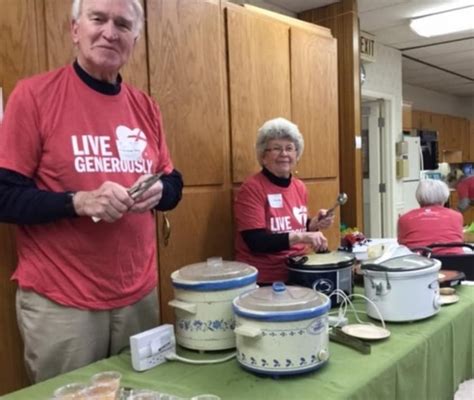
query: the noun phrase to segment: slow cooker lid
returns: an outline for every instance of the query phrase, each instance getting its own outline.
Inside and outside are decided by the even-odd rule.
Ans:
[[[252,311],[262,311],[269,312],[290,311],[303,310],[315,308],[323,305],[327,302],[327,298],[323,297],[317,292],[305,287],[293,286],[287,286],[281,282],[276,282],[271,286],[261,287],[247,292],[240,295],[234,302],[236,306]]]
[[[188,265],[180,269],[174,277],[180,280],[196,282],[209,281],[214,281],[232,279],[244,277],[250,275],[255,274],[255,268],[247,264],[233,261],[225,261],[220,257],[212,257],[203,262]]]
[[[322,253],[311,253],[304,256],[291,258],[290,267],[296,267],[322,269],[330,269],[346,267],[354,264],[355,258],[353,254],[345,252],[339,251],[332,251],[334,252]]]
[[[373,264],[369,263],[361,265],[361,268],[366,270],[381,271],[389,271],[393,272],[400,271],[412,271],[426,269],[432,267],[436,264],[436,260],[421,256],[417,254],[409,254],[386,260],[379,264]]]

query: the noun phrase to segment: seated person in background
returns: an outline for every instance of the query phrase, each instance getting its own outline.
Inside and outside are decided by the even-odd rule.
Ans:
[[[456,186],[456,190],[458,195],[458,199],[459,199],[457,207],[460,212],[466,211],[469,207],[469,206],[474,204],[474,176],[467,177],[461,177]]]
[[[425,247],[435,243],[463,243],[463,218],[461,213],[443,206],[446,202],[449,196],[449,188],[444,182],[437,180],[426,179],[419,182],[416,192],[416,198],[421,208],[411,210],[400,217],[398,223],[398,243],[410,248]],[[432,253],[439,254],[462,254],[464,249],[460,248],[434,248]]]
[[[240,188],[235,199],[234,210],[237,231],[235,245],[236,259],[254,266],[259,270],[258,283],[268,283],[287,280],[286,261],[288,257],[307,253],[309,249],[316,251],[324,251],[328,248],[327,238],[318,230],[328,228],[333,223],[334,215],[326,215],[326,210],[320,210],[317,216],[309,220],[307,214],[307,206],[308,196],[305,184],[291,173],[303,152],[304,140],[296,125],[283,118],[277,118],[268,121],[259,129],[256,142],[256,152],[258,161],[262,167],[261,171],[247,179]]]

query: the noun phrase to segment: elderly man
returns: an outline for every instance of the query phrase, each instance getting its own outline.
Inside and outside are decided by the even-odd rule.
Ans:
[[[174,169],[166,143],[159,108],[149,96],[123,83],[119,71],[129,58],[143,26],[143,11],[139,0],[74,0],[72,7],[72,38],[77,50],[77,58],[72,65],[26,79],[19,83],[9,99],[0,132],[0,221],[17,224],[18,265],[13,277],[18,283],[17,300],[18,325],[25,344],[25,362],[31,379],[37,382],[117,353],[128,344],[129,336],[157,325],[159,321],[157,293],[157,263],[154,210],[174,209],[181,197],[182,181],[180,173]],[[158,172],[162,177],[138,197],[130,195],[128,190]]]

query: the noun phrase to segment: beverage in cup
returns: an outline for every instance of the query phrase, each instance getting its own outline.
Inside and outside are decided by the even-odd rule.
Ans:
[[[60,387],[54,391],[53,399],[58,400],[86,400],[87,398],[85,392],[87,385],[80,383],[71,383]]]

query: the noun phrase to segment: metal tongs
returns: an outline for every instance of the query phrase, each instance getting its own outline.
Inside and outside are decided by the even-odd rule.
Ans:
[[[134,201],[152,186],[160,179],[163,174],[163,172],[159,172],[158,174],[152,175],[134,186],[128,189],[127,192]],[[92,220],[97,223],[102,219],[98,217],[92,217]]]
[[[371,345],[359,339],[349,335],[345,333],[338,327],[332,327],[329,332],[329,338],[330,340],[344,345],[352,348],[364,354],[371,354]]]
[[[160,179],[163,174],[164,173],[158,173],[154,175],[152,175],[136,185],[127,190],[127,192],[134,201],[152,186]]]

